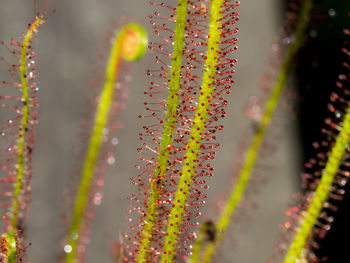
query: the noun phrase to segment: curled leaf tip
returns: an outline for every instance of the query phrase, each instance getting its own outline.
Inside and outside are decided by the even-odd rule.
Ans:
[[[147,50],[148,42],[148,37],[147,33],[145,29],[139,25],[134,23],[130,23],[125,26],[121,31],[122,42],[121,43],[121,54],[124,59],[128,61],[133,61],[141,59],[145,54]]]

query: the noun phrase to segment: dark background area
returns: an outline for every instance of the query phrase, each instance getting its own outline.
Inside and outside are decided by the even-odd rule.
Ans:
[[[329,1],[315,0],[308,31],[308,38],[305,44],[299,53],[297,67],[295,72],[296,84],[302,99],[299,106],[300,114],[300,119],[299,132],[302,142],[304,163],[311,158],[315,158],[319,151],[313,147],[313,143],[322,141],[325,136],[320,130],[326,127],[324,120],[332,115],[329,111],[330,96],[332,92],[336,91],[336,83],[339,79],[338,77],[344,70],[342,63],[350,60],[341,51],[345,41],[350,38],[343,33],[343,29],[349,28],[349,15],[350,5],[349,1]],[[314,249],[315,253],[321,258],[327,258],[325,262],[331,263],[348,261],[349,257],[348,252],[348,242],[344,242],[350,234],[350,229],[349,225],[350,219],[349,209],[350,203],[349,184],[345,188],[345,196],[344,201],[333,203],[340,209],[332,214],[335,218],[330,230],[325,239],[321,239],[317,238],[319,247]],[[311,190],[306,188],[305,191]]]

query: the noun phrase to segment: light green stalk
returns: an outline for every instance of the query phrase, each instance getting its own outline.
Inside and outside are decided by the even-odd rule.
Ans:
[[[147,35],[143,28],[134,24],[130,24],[125,26],[117,36],[112,47],[106,71],[105,82],[98,103],[93,129],[88,148],[85,161],[82,172],[82,176],[76,198],[73,213],[73,217],[69,233],[66,255],[66,263],[71,263],[75,262],[80,231],[81,229],[81,223],[83,219],[89,196],[92,181],[95,170],[97,160],[102,142],[103,130],[106,126],[113,98],[113,92],[115,88],[115,83],[118,77],[119,68],[121,56],[128,60],[133,60],[141,58],[145,53],[147,45]],[[135,49],[131,54],[129,49],[131,44],[135,44],[136,42]],[[132,39],[136,36],[137,40]]]
[[[204,67],[204,71],[202,85],[195,116],[192,127],[189,141],[186,147],[187,151],[183,162],[183,166],[178,187],[169,218],[161,262],[164,263],[171,263],[174,257],[178,241],[179,232],[183,217],[189,192],[193,178],[194,169],[198,159],[198,155],[207,119],[207,117],[213,92],[213,82],[215,81],[216,71],[219,56],[222,26],[222,8],[223,0],[211,0],[210,17],[209,36],[206,61]]]
[[[176,12],[176,22],[174,44],[171,66],[169,88],[168,102],[166,114],[166,120],[164,124],[164,128],[157,164],[151,183],[151,188],[150,190],[151,194],[148,201],[148,205],[144,228],[143,228],[141,241],[139,249],[140,251],[137,257],[137,262],[142,263],[147,261],[148,253],[151,246],[153,229],[157,215],[158,206],[157,201],[161,195],[159,186],[163,181],[169,158],[169,149],[173,142],[174,129],[175,127],[178,104],[178,99],[180,84],[180,78],[183,52],[187,11],[188,0],[179,0]]]
[[[292,63],[295,55],[300,48],[302,44],[303,35],[307,26],[308,18],[312,5],[312,0],[305,0],[303,3],[299,19],[297,23],[294,35],[295,39],[289,47],[286,57],[283,62],[281,70],[274,85],[271,96],[268,101],[261,120],[259,126],[258,130],[254,137],[252,142],[245,156],[242,168],[239,174],[238,180],[224,208],[221,213],[218,221],[216,225],[217,234],[217,238],[215,242],[209,242],[205,248],[203,248],[204,243],[203,238],[198,238],[195,243],[193,253],[190,261],[191,263],[202,262],[200,263],[210,262],[229,225],[233,214],[240,202],[248,185],[255,162],[266,132],[276,108],[283,89],[288,79],[292,68]],[[204,253],[200,258],[199,256],[200,250]]]

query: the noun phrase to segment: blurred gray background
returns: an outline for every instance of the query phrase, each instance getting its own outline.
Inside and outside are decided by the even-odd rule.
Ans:
[[[152,13],[152,7],[147,1],[133,0],[124,1],[100,0],[49,0],[49,8],[58,10],[41,29],[37,37],[37,68],[40,93],[39,123],[36,135],[36,146],[34,154],[34,175],[32,185],[33,199],[27,222],[27,241],[32,243],[28,250],[29,263],[41,263],[54,262],[59,251],[63,249],[60,240],[62,233],[62,223],[59,215],[63,212],[62,198],[63,189],[73,169],[74,147],[78,145],[77,138],[82,109],[91,94],[87,81],[94,67],[93,61],[99,48],[99,43],[108,29],[111,21],[126,15],[128,19],[146,25],[151,39],[154,39],[147,17]],[[216,213],[217,198],[227,192],[230,176],[242,138],[250,138],[244,134],[251,129],[252,123],[243,113],[243,108],[247,103],[249,95],[261,93],[258,85],[261,73],[269,69],[268,61],[271,45],[277,38],[283,16],[280,0],[270,0],[248,1],[243,0],[239,9],[240,15],[239,49],[236,55],[239,61],[236,68],[236,84],[232,91],[226,117],[224,121],[225,129],[217,138],[221,144],[214,165],[216,169],[215,177],[209,180],[209,198],[203,210],[203,219],[213,218]],[[260,171],[258,175],[268,179],[266,184],[259,183],[250,191],[255,192],[251,197],[255,202],[256,208],[247,208],[250,220],[242,224],[233,225],[230,230],[215,262],[260,263],[270,258],[273,253],[273,247],[278,241],[279,226],[283,221],[283,214],[287,204],[292,202],[292,195],[297,189],[300,162],[296,145],[298,144],[294,131],[295,121],[288,112],[279,111],[271,127],[267,141],[279,148],[263,161],[274,168]],[[125,220],[126,215],[125,211],[129,203],[126,198],[135,188],[131,186],[129,178],[138,172],[133,166],[137,161],[138,154],[136,150],[139,146],[138,135],[141,125],[137,115],[144,113],[144,90],[148,88],[148,79],[144,71],[153,67],[153,54],[149,53],[143,61],[134,65],[133,79],[129,86],[130,93],[124,117],[125,126],[118,134],[119,143],[116,162],[109,170],[105,185],[103,202],[98,208],[86,259],[86,263],[111,262],[109,247],[111,242],[118,238],[119,232],[127,230]],[[33,5],[31,0],[0,0],[0,40],[8,41],[12,37],[17,37],[25,30],[33,15]],[[0,79],[4,79],[7,73],[6,67],[0,65]],[[5,48],[0,48],[0,55],[7,55]]]

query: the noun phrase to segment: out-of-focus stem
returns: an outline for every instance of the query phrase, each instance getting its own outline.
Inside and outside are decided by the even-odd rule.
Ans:
[[[287,254],[283,263],[293,263],[301,259],[307,240],[310,236],[310,234],[321,212],[323,203],[325,202],[329,194],[330,189],[340,165],[341,165],[342,159],[348,147],[350,136],[350,108],[349,106],[342,127],[337,137],[335,144],[332,149],[325,167],[322,173],[321,179],[318,185],[310,203],[302,220],[301,226],[298,228],[293,241],[290,246]]]
[[[93,129],[88,148],[82,172],[82,175],[75,202],[73,213],[73,217],[68,237],[68,249],[66,252],[66,263],[71,263],[75,262],[81,225],[85,212],[89,196],[92,181],[102,141],[103,130],[106,126],[115,88],[115,83],[118,77],[119,68],[121,57],[125,58],[127,60],[135,60],[140,58],[144,55],[147,45],[147,35],[143,28],[135,24],[127,24],[117,36],[114,41],[107,66],[104,86],[100,95],[96,112]],[[129,50],[131,46],[133,49]]]

